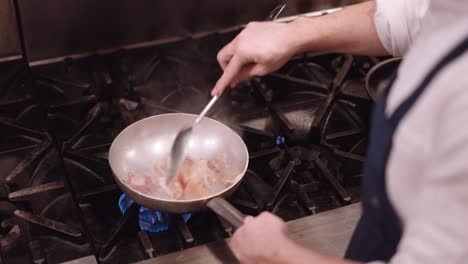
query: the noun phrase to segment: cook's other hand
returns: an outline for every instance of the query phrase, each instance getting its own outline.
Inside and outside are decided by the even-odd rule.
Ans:
[[[274,264],[304,264],[308,263],[327,264],[359,264],[356,262],[342,259],[337,257],[327,256],[303,247],[289,239],[286,234],[286,224],[278,217],[268,212],[264,212],[257,217],[246,216],[244,223],[234,234],[231,241],[231,247],[235,255],[241,263],[249,264],[254,263],[259,264],[263,263]]]
[[[231,246],[235,255],[241,263],[276,263],[273,260],[280,258],[281,253],[286,247],[284,246],[291,242],[286,235],[286,225],[280,218],[270,213],[265,212],[256,217],[247,216],[244,221],[244,223],[234,234],[231,241]]]
[[[231,42],[221,49],[217,56],[217,60],[224,72],[216,84],[212,91],[212,95],[217,95],[228,86],[234,87],[238,82],[254,76],[262,76],[272,72],[278,69],[286,63],[290,57],[294,55],[296,46],[294,42],[294,38],[291,36],[292,32],[289,28],[289,24],[270,22],[253,22],[248,24],[244,30]]]

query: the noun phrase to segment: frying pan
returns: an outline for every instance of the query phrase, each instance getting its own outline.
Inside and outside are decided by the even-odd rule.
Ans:
[[[151,209],[173,213],[185,213],[199,210],[206,206],[223,218],[236,229],[243,223],[244,215],[224,199],[230,196],[239,185],[247,169],[249,157],[247,148],[240,136],[227,126],[215,120],[204,117],[193,130],[186,149],[187,156],[196,159],[203,159],[210,160],[222,154],[225,158],[229,171],[233,176],[232,184],[223,190],[208,196],[189,200],[166,199],[149,195],[136,190],[127,184],[128,173],[145,173],[149,176],[155,164],[167,159],[171,145],[178,131],[182,128],[192,123],[195,119],[195,115],[179,113],[158,115],[143,119],[127,127],[114,139],[109,152],[109,162],[115,179],[118,185],[126,194],[130,198],[140,205]]]
[[[401,61],[401,58],[392,58],[383,61],[377,64],[369,70],[366,76],[366,88],[369,95],[375,103],[380,92],[380,89],[384,83],[382,82],[389,80],[392,75],[396,72]]]

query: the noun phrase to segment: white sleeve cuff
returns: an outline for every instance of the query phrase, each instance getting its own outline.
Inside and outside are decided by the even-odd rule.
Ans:
[[[376,0],[376,11],[374,19],[378,35],[382,44],[387,51],[394,56],[403,56],[409,48],[417,35],[420,29],[421,20],[426,13],[429,5],[429,0]]]

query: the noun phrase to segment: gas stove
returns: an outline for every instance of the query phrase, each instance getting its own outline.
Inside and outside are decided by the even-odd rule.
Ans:
[[[58,263],[80,259],[84,263],[126,263],[140,261],[229,237],[234,230],[214,213],[207,210],[184,215],[172,215],[143,208],[127,199],[114,181],[108,164],[108,149],[115,136],[128,125],[148,116],[172,112],[198,113],[210,98],[209,91],[221,73],[215,58],[218,50],[239,32],[231,31],[133,50],[122,50],[109,54],[77,59],[70,58],[51,64],[28,67],[22,62],[11,62],[1,65],[0,94],[0,214],[1,263]],[[270,211],[287,221],[315,214],[360,201],[361,170],[367,145],[368,117],[372,102],[365,88],[365,74],[380,59],[339,54],[306,53],[296,56],[277,72],[240,83],[236,88],[225,93],[208,116],[222,122],[241,135],[249,148],[250,162],[247,174],[237,192],[230,198],[230,202],[245,214],[256,215],[263,211]]]

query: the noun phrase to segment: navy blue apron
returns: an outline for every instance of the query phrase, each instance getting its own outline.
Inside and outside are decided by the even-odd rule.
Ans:
[[[390,118],[386,117],[385,112],[387,97],[396,77],[393,78],[383,95],[379,97],[373,112],[372,119],[372,125],[369,148],[367,154],[367,158],[364,169],[364,176],[362,182],[362,204],[363,212],[359,221],[347,250],[345,257],[353,260],[366,262],[379,260],[384,261],[388,261],[395,253],[402,234],[402,226],[398,217],[392,205],[389,200],[386,189],[385,176],[386,165],[392,146],[393,136],[400,122],[423,93],[434,78],[443,68],[465,52],[468,48],[468,37],[464,41],[457,46],[448,54],[431,70],[413,93],[403,101]]]

